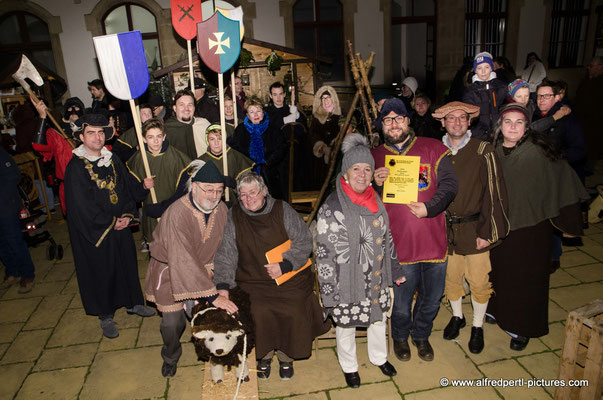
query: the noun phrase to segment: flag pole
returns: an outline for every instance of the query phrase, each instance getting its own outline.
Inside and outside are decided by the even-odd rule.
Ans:
[[[232,98],[234,109],[234,123],[235,129],[238,125],[238,110],[235,85],[235,75],[234,68],[231,72],[231,88]]]
[[[223,173],[224,176],[228,176],[227,151],[226,138],[227,138],[225,126],[224,101],[224,89],[223,74],[219,72],[218,77],[219,91],[220,113],[220,120],[222,140],[222,151]],[[229,202],[229,192],[228,188],[225,188],[225,200]]]
[[[194,96],[195,89],[194,86],[194,75],[192,57],[191,40],[187,38],[187,47],[189,66],[189,81],[191,90]]]
[[[135,126],[136,133],[142,158],[145,171],[146,177],[151,177],[151,174],[149,166],[145,147],[142,135],[142,130],[141,126],[140,115],[136,111],[137,108],[133,99],[129,99],[129,102]],[[157,199],[156,194],[154,188],[150,188],[150,192],[153,204],[157,204]]]

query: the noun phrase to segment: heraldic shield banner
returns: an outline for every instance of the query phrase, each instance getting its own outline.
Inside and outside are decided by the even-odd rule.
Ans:
[[[202,13],[201,0],[171,0],[171,8],[172,24],[177,33],[183,38],[187,40],[191,40],[196,37],[197,33],[196,23],[203,20]]]
[[[197,23],[197,46],[199,55],[208,68],[217,73],[221,74],[229,70],[235,63],[239,56],[241,48],[239,26],[239,22],[226,17],[217,11],[212,17],[202,22]]]

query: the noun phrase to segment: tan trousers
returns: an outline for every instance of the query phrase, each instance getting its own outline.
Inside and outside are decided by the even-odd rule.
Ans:
[[[450,301],[455,301],[461,298],[465,293],[463,286],[462,279],[464,275],[470,286],[472,299],[479,303],[487,303],[492,293],[491,283],[489,281],[489,274],[491,267],[489,252],[479,253],[480,254],[464,255],[455,254],[449,255],[446,276],[445,295]]]

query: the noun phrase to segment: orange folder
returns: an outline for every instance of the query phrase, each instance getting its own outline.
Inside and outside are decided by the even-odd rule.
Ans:
[[[269,264],[276,263],[283,261],[283,255],[286,251],[290,249],[291,245],[291,241],[290,239],[285,242],[269,251],[264,254],[266,254],[266,258]],[[290,279],[298,273],[304,270],[311,265],[311,261],[312,260],[308,259],[307,263],[297,270],[294,270],[283,274],[279,277],[275,279],[276,285],[280,285]]]

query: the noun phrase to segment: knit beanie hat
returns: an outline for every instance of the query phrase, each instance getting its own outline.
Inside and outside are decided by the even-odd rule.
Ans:
[[[370,150],[367,138],[359,133],[352,133],[347,135],[343,141],[341,149],[344,155],[343,158],[341,171],[344,172],[346,171],[355,164],[360,163],[365,163],[370,164],[373,172],[375,168],[374,160]]]
[[[414,95],[418,87],[418,83],[416,79],[413,77],[406,77],[402,82],[402,84],[408,86],[411,90],[413,94]]]
[[[409,115],[404,103],[398,98],[390,98],[383,104],[380,115],[375,121],[375,127],[380,130],[382,129],[382,122],[383,118],[393,111],[398,115],[402,115],[408,117]]]
[[[477,67],[478,66],[483,63],[485,63],[489,64],[493,71],[494,69],[493,58],[491,54],[488,52],[481,52],[476,55],[473,62],[473,70],[475,71]]]
[[[215,183],[224,183],[224,178],[223,176],[213,162],[205,162],[205,163],[196,173],[191,180],[192,182]]]
[[[523,87],[529,88],[529,85],[525,80],[521,79],[517,79],[508,84],[508,92],[510,97],[513,98],[519,89]]]

